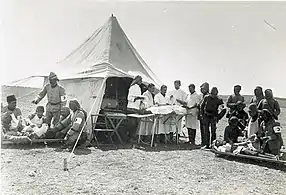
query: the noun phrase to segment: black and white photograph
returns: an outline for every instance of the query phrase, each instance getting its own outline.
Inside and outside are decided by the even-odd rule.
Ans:
[[[267,195],[286,195],[286,1],[213,1],[87,0],[1,0],[0,15],[1,150],[0,191],[1,195],[141,195],[201,195]]]

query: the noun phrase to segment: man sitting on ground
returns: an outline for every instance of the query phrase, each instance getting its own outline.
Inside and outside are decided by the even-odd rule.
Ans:
[[[8,105],[6,106],[1,110],[2,114],[6,114],[10,115],[11,120],[5,120],[5,124],[1,124],[4,125],[7,127],[9,126],[9,128],[6,128],[7,134],[12,135],[17,135],[21,134],[20,132],[24,127],[22,119],[22,114],[20,109],[18,108],[17,107],[17,101],[15,95],[9,95],[11,96],[7,96],[7,101]],[[7,123],[9,124],[6,124]]]
[[[69,104],[69,108],[72,110],[73,114],[71,120],[71,127],[68,131],[66,136],[65,137],[66,142],[64,146],[62,147],[64,148],[69,147],[67,148],[72,149],[76,143],[77,140],[79,136],[80,136],[79,140],[77,144],[78,145],[84,144],[86,142],[87,138],[87,134],[85,130],[86,117],[86,113],[82,110],[80,105],[78,101],[74,99],[75,100],[70,100]],[[81,130],[82,132],[81,137],[80,134]]]
[[[249,106],[248,110],[250,117],[249,122],[248,120],[247,135],[248,138],[255,134],[257,134],[257,133],[259,129],[259,115],[258,111],[257,106],[255,103],[251,103]]]
[[[240,136],[244,136],[241,130],[238,126],[239,121],[237,117],[233,116],[229,119],[229,125],[225,128],[224,135],[224,141],[226,141],[226,143],[230,143],[232,145],[234,143],[238,143],[238,137]]]
[[[26,119],[26,125],[27,125],[22,131],[24,134],[28,136],[32,139],[38,139],[44,137],[44,135],[48,129],[48,126],[45,120],[44,113],[44,108],[43,106],[39,106],[36,108],[36,112],[28,116],[28,119]]]
[[[51,139],[63,139],[66,135],[71,126],[71,118],[70,111],[69,107],[62,107],[61,110],[61,114],[59,122],[52,128],[48,130],[46,134],[46,138]]]
[[[29,137],[25,136],[23,136],[21,132],[17,131],[18,132],[11,131],[13,132],[12,134],[10,130],[11,126],[11,122],[12,118],[10,114],[7,111],[6,113],[2,113],[1,118],[2,125],[1,138],[2,142],[3,140],[7,140],[16,143],[16,144],[21,143],[30,143],[31,141],[31,139]]]
[[[247,113],[244,110],[244,109],[246,106],[243,102],[239,101],[235,104],[235,106],[232,111],[233,112],[231,112],[227,114],[227,118],[231,118],[233,116],[237,117],[239,121],[239,124],[238,124],[242,131],[243,130],[244,130],[246,126],[248,118],[249,118]]]
[[[267,109],[263,109],[262,112],[262,118],[263,120],[260,126],[260,130],[259,130],[258,134],[261,140],[263,141],[262,148],[265,153],[269,153],[274,155],[278,155],[280,151],[281,146],[283,145],[281,137],[275,132],[275,128],[274,127],[278,126],[273,117],[273,114]]]

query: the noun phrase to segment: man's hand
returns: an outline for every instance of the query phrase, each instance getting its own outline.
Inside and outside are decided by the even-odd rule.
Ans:
[[[30,103],[37,104],[38,104],[38,101],[36,100],[34,100]]]

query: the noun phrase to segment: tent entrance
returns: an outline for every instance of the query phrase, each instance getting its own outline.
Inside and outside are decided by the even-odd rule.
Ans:
[[[125,114],[127,107],[127,103],[128,103],[127,99],[130,86],[131,82],[132,82],[132,78],[124,77],[108,77],[106,81],[106,87],[101,106],[101,109],[108,111],[124,112]]]

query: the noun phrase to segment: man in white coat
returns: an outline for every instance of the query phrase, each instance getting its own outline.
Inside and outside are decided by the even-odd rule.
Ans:
[[[173,135],[173,133],[168,124],[164,124],[163,121],[164,121],[168,118],[165,116],[163,116],[163,117],[159,119],[158,131],[159,137],[159,142],[164,143],[164,138],[165,134],[169,134],[169,138],[171,142],[172,141]],[[167,87],[166,85],[162,85],[160,91],[160,93],[156,94],[154,98],[155,104],[155,105],[160,106],[164,106],[171,105],[170,97],[166,95],[167,91]]]
[[[144,99],[145,98],[141,97],[142,94],[140,86],[142,82],[142,77],[138,75],[139,76],[136,76],[130,86],[128,96],[128,103],[127,108],[129,112],[135,112],[135,113],[139,111],[140,107],[140,105]]]
[[[155,85],[151,83],[151,84],[148,85],[148,90],[142,94],[144,95],[142,96],[145,96],[145,98],[143,102],[145,104],[145,108],[149,108],[155,105],[154,100],[154,95]]]
[[[168,95],[170,98],[172,106],[173,105],[175,104],[176,105],[182,105],[182,104],[178,102],[180,101],[184,101],[186,98],[187,94],[181,89],[180,90],[181,85],[181,81],[180,80],[176,80],[175,82],[174,80],[174,85],[175,89],[169,92]]]
[[[190,94],[187,95],[186,100],[181,102],[186,107],[187,111],[186,122],[186,126],[188,130],[189,143],[190,143],[195,146],[196,129],[198,126],[198,106],[201,100],[201,96],[196,93],[194,84],[190,84],[189,86],[189,90]]]

